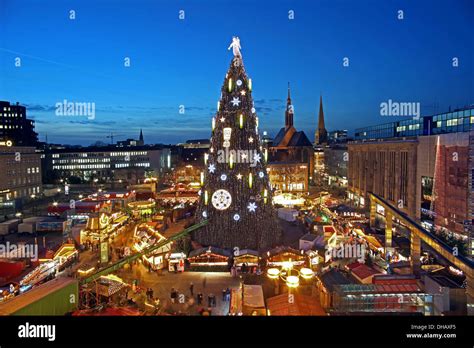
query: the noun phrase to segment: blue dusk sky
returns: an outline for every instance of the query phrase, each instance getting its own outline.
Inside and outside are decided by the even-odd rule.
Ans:
[[[0,0],[0,100],[26,105],[28,116],[34,119],[42,142],[47,134],[49,142],[88,145],[97,141],[108,142],[107,135],[114,131],[117,140],[138,136],[141,127],[147,143],[173,143],[210,136],[210,118],[214,114],[222,83],[233,54],[227,50],[233,35],[240,36],[245,67],[253,82],[253,94],[262,129],[273,135],[283,126],[287,83],[291,82],[296,128],[305,131],[312,142],[316,125],[320,93],[323,97],[327,130],[349,129],[393,121],[393,117],[380,115],[380,103],[388,100],[420,103],[422,116],[474,103],[474,0],[288,0],[259,1],[253,0],[188,0],[184,1],[136,0],[21,0]],[[95,119],[79,116],[56,116],[55,104],[64,100],[95,103]],[[125,57],[130,57],[131,67],[124,67]],[[349,67],[343,67],[343,57],[349,58]],[[459,67],[452,66],[454,56],[459,60]],[[179,19],[179,10],[184,10],[184,20]],[[398,19],[398,10],[403,10],[403,20]],[[75,19],[70,19],[70,10],[75,11]],[[180,105],[184,105],[185,113],[180,115]],[[289,11],[294,11],[294,19],[289,19]],[[18,57],[22,66],[15,66]]]

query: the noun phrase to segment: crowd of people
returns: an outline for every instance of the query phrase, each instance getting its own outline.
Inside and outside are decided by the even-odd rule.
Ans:
[[[194,288],[194,284],[191,282],[189,286],[189,295],[182,293],[179,289],[171,288],[170,293],[170,299],[172,304],[185,304],[189,307],[194,306],[195,302],[198,307],[198,312],[203,315],[210,315],[213,308],[217,307],[217,298],[215,294],[211,293],[207,294],[207,301],[205,301],[205,295],[202,291],[195,293]],[[231,292],[230,288],[222,289],[222,295],[221,300],[224,304],[224,302],[229,302],[231,297]]]

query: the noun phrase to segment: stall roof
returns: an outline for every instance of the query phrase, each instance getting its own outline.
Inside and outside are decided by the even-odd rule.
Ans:
[[[236,256],[242,256],[249,255],[258,257],[259,256],[259,252],[254,250],[248,249],[241,249],[240,251],[239,249],[239,254]]]
[[[244,306],[246,306],[254,308],[265,308],[265,302],[264,298],[263,289],[261,285],[243,285],[243,301]]]
[[[267,307],[270,312],[270,316],[323,316],[327,315],[320,305],[318,300],[314,297],[298,294],[294,294],[294,300],[291,304],[288,300],[288,293],[275,296],[267,299]]]
[[[277,247],[268,251],[265,255],[265,257],[271,257],[280,254],[285,253],[289,253],[301,256],[301,252],[299,250],[292,248],[288,246],[281,246]]]
[[[358,263],[359,262],[355,262],[353,263],[346,266],[346,267],[351,270],[352,274],[357,278],[361,280],[363,280],[377,274],[381,273],[372,268],[364,264]]]
[[[300,238],[300,240],[313,242],[319,237],[315,235],[310,233],[308,233],[304,235]]]
[[[78,283],[77,279],[67,278],[56,278],[38,286],[20,295],[16,296],[9,300],[5,302],[0,304],[0,315],[10,315],[17,312],[23,308],[39,300],[52,293],[68,286],[72,283]]]
[[[351,284],[355,283],[352,280],[347,277],[341,272],[335,269],[330,269],[330,270],[326,272],[319,277],[326,289],[327,289],[331,292],[335,290],[335,287],[339,285]]]
[[[190,252],[188,257],[195,257],[204,254],[208,253],[213,253],[219,255],[226,256],[224,257],[229,257],[231,256],[231,252],[227,251],[227,250],[211,246],[210,247],[202,248],[197,249]]]
[[[342,284],[336,287],[337,291],[344,294],[373,294],[408,293],[418,293],[422,291],[419,286],[415,284],[394,284],[390,285],[372,284]]]

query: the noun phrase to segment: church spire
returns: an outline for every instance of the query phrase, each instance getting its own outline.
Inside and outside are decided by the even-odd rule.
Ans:
[[[323,107],[322,95],[320,95],[320,103],[318,121],[318,125],[317,129],[315,133],[315,145],[319,145],[326,144],[328,140],[327,137],[327,131],[325,128],[325,123]]]
[[[139,141],[143,144],[144,143],[144,139],[142,129],[140,129]]]
[[[293,119],[294,113],[293,106],[291,101],[290,88],[290,84],[288,81],[288,89],[287,104],[285,114],[285,128],[287,129],[293,127]]]

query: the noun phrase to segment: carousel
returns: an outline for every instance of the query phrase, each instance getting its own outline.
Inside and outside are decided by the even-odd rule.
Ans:
[[[126,206],[131,210],[133,218],[139,218],[145,216],[151,216],[154,212],[156,206],[156,202],[152,199],[148,199],[150,200],[129,202]]]

